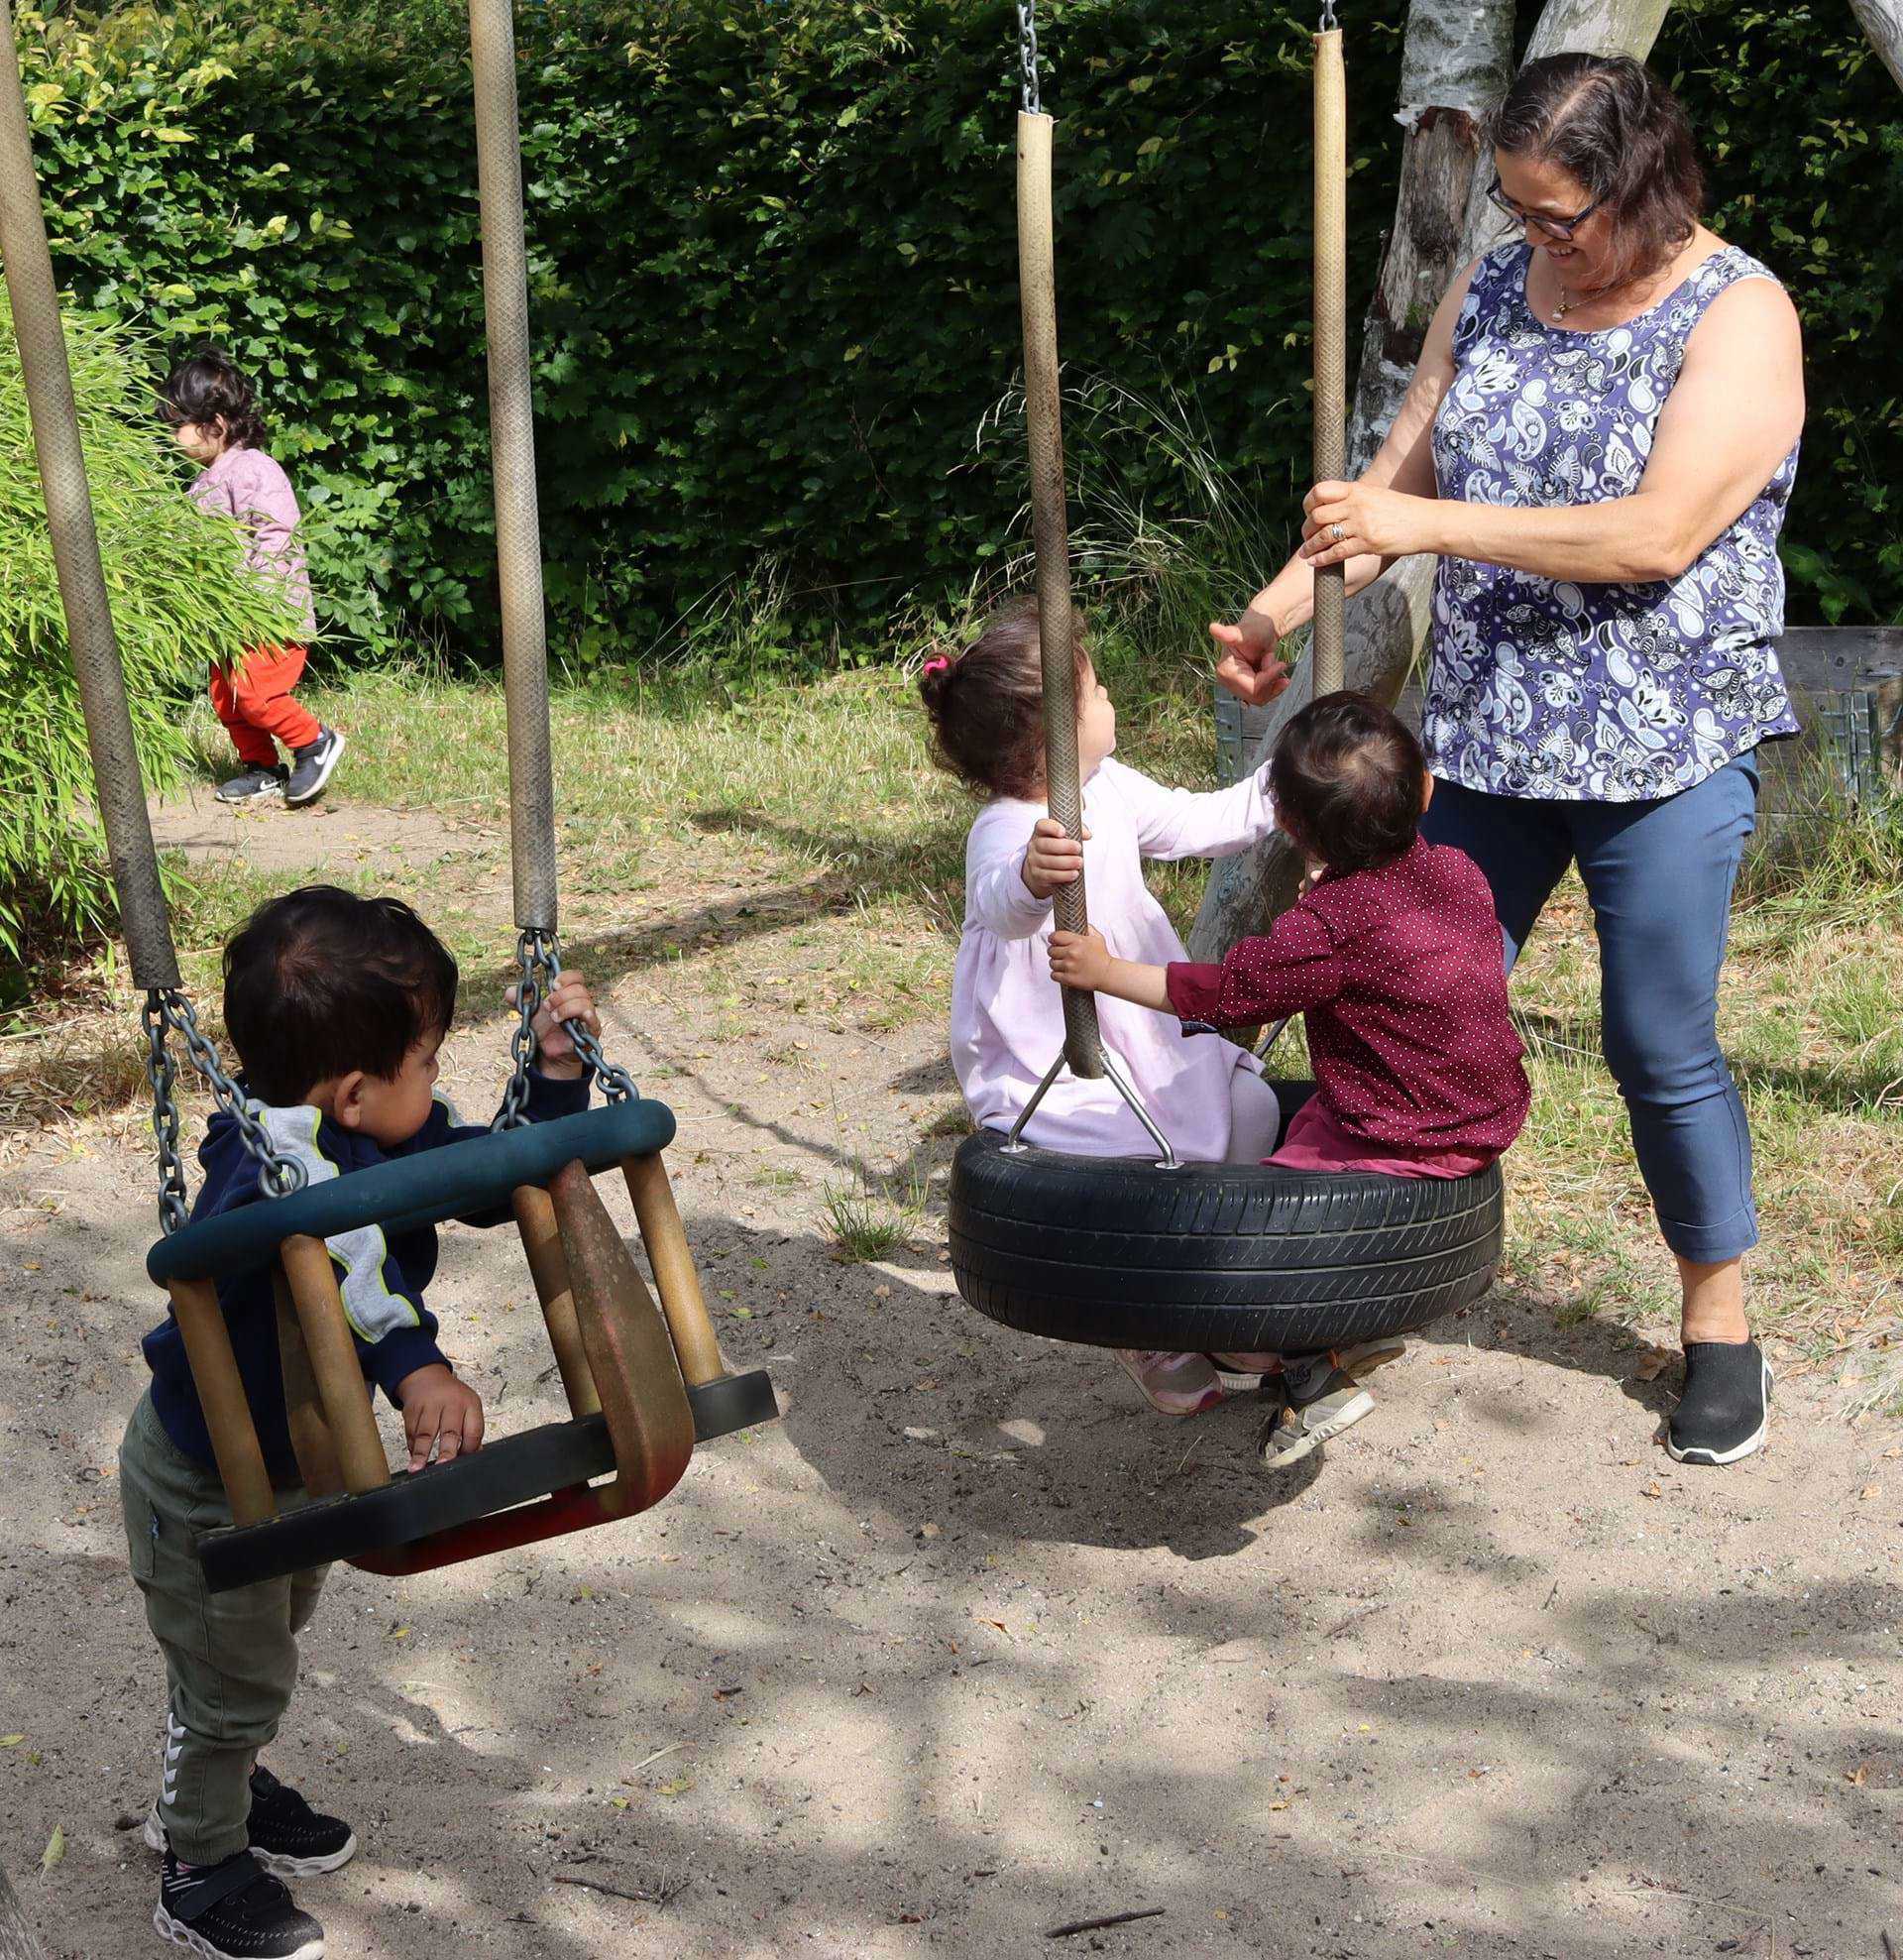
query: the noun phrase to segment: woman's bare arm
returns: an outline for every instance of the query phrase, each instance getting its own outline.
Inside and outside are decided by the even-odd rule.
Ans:
[[[1378,552],[1391,557],[1426,550],[1554,578],[1597,583],[1653,582],[1679,577],[1751,505],[1799,438],[1805,411],[1800,326],[1788,294],[1766,280],[1740,281],[1714,301],[1688,341],[1685,362],[1657,421],[1650,457],[1637,490],[1627,497],[1555,508],[1511,508],[1430,498],[1362,484],[1317,486],[1310,498],[1305,555],[1311,567]],[[1328,532],[1336,522],[1346,530],[1339,543]]]

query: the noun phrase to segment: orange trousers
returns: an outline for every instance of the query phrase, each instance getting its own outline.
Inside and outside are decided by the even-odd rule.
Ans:
[[[288,750],[307,746],[319,737],[322,725],[290,695],[305,668],[306,650],[302,645],[265,645],[248,649],[238,671],[215,665],[210,670],[210,699],[242,761],[252,767],[273,767],[279,761],[277,743]]]

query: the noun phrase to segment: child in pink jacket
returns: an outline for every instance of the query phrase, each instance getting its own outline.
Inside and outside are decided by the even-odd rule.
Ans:
[[[301,514],[283,469],[262,447],[265,429],[250,381],[223,354],[205,350],[173,370],[161,391],[162,412],[179,447],[202,471],[187,493],[198,508],[232,518],[247,535],[245,564],[255,575],[280,581],[290,610],[303,614],[303,641],[316,633],[305,556],[295,536]],[[218,787],[217,800],[232,804],[284,801],[294,808],[314,801],[327,785],[345,749],[344,737],[325,727],[291,695],[304,670],[308,647],[301,641],[235,649],[236,657],[212,663],[210,698],[244,764],[240,774]],[[280,762],[280,744],[290,760]]]
[[[966,911],[953,981],[951,1036],[952,1059],[970,1113],[981,1126],[1009,1129],[1063,1046],[1062,998],[1048,972],[1054,893],[1084,873],[1091,921],[1124,959],[1160,965],[1186,958],[1181,942],[1144,881],[1142,861],[1239,855],[1274,827],[1264,776],[1257,773],[1227,790],[1202,794],[1166,788],[1113,758],[1116,714],[1079,637],[1075,651],[1085,842],[1079,847],[1045,810],[1044,722],[1037,605],[1027,597],[1001,606],[962,656],[936,655],[926,661],[920,687],[944,764],[986,799],[972,826],[966,846]],[[1257,1163],[1274,1148],[1280,1119],[1276,1096],[1249,1051],[1212,1036],[1188,1037],[1167,1018],[1107,998],[1099,1002],[1101,1037],[1183,1161]],[[1110,1156],[1154,1154],[1155,1146],[1109,1081],[1079,1080],[1063,1071],[1025,1126],[1026,1142],[1058,1151]],[[1274,1356],[1117,1351],[1153,1407],[1172,1415],[1197,1414],[1224,1396],[1220,1371],[1258,1375],[1274,1365]]]

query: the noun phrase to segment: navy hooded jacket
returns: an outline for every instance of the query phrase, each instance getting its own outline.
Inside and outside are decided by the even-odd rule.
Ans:
[[[374,1224],[327,1239],[365,1377],[397,1404],[396,1388],[415,1369],[446,1362],[424,1296],[437,1264],[437,1232],[432,1225],[392,1235]],[[218,1282],[218,1295],[269,1473],[280,1488],[301,1482],[291,1443],[282,1384],[272,1269],[268,1264]],[[446,1099],[437,1098],[422,1129],[405,1143],[387,1150],[359,1132],[343,1129],[310,1105],[281,1108],[250,1103],[280,1151],[300,1161],[312,1183],[485,1134],[487,1126],[463,1125]],[[183,1453],[208,1467],[215,1464],[211,1441],[176,1321],[169,1315],[142,1342],[153,1376],[151,1396],[166,1433]],[[268,1200],[235,1118],[220,1110],[212,1116],[198,1156],[205,1176],[192,1212],[193,1221]],[[552,1080],[530,1070],[527,1114],[535,1122],[578,1113],[589,1105],[590,1079]]]

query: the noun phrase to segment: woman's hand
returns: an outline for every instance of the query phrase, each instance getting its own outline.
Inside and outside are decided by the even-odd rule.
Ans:
[[[1094,927],[1080,934],[1060,931],[1053,934],[1050,947],[1050,961],[1053,978],[1063,984],[1080,990],[1097,991],[1109,976],[1112,961],[1102,934]]]
[[[1070,838],[1059,820],[1047,816],[1035,824],[1021,866],[1022,881],[1033,896],[1041,901],[1051,899],[1057,890],[1076,882],[1083,870],[1083,851],[1081,843]],[[1090,834],[1086,828],[1082,834],[1086,840]]]
[[[1235,625],[1211,623],[1208,631],[1221,651],[1215,676],[1224,687],[1249,706],[1264,706],[1281,694],[1288,684],[1291,670],[1277,656],[1281,635],[1273,619],[1251,607]]]
[[[543,1076],[558,1080],[576,1080],[587,1071],[564,1024],[576,1020],[600,1040],[599,1016],[585,981],[579,972],[565,971],[557,976],[553,985],[532,1019],[532,1030],[537,1044],[536,1067]],[[509,986],[506,997],[512,1007],[519,1001],[519,986]]]
[[[1316,568],[1342,564],[1355,557],[1371,554],[1388,561],[1437,549],[1435,526],[1440,507],[1437,499],[1419,497],[1359,482],[1326,481],[1315,485],[1304,501],[1303,544],[1299,555]]]

